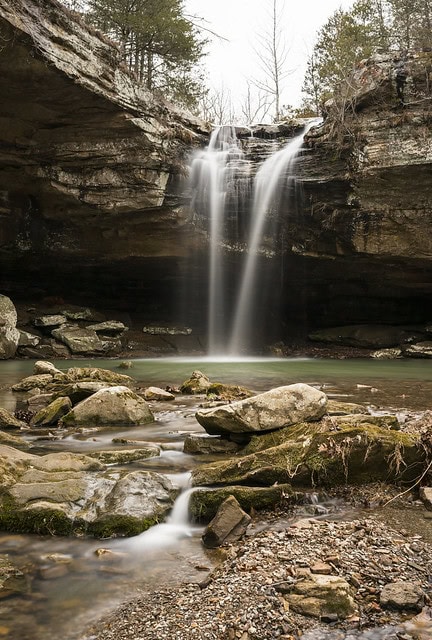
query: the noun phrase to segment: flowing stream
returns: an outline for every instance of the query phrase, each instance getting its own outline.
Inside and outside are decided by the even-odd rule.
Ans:
[[[189,581],[200,582],[220,558],[219,552],[205,550],[200,543],[201,529],[190,524],[187,517],[187,504],[191,489],[187,487],[191,469],[204,461],[201,456],[184,455],[181,444],[188,433],[203,431],[193,417],[200,398],[178,396],[173,403],[153,403],[156,422],[146,426],[121,429],[106,429],[64,436],[52,429],[31,437],[34,452],[71,451],[82,452],[121,448],[112,441],[119,436],[163,445],[163,455],[127,465],[131,469],[153,470],[167,475],[182,491],[167,521],[133,538],[104,540],[54,537],[0,533],[0,553],[7,553],[23,573],[11,580],[0,604],[0,635],[9,640],[53,640],[59,637],[69,640],[79,637],[90,622],[143,588]],[[190,375],[192,370],[199,368],[213,380],[245,385],[259,392],[284,384],[302,381],[318,385],[331,397],[369,405],[379,412],[381,408],[393,407],[401,416],[430,407],[432,391],[432,371],[428,361],[406,361],[378,362],[370,360],[237,360],[229,361],[159,359],[134,361],[131,373],[142,385],[176,386]],[[33,363],[24,361],[0,362],[0,405],[13,410],[20,396],[9,391],[6,387],[31,372]],[[62,369],[83,364],[116,369],[116,360],[98,361],[58,361],[55,365]]]

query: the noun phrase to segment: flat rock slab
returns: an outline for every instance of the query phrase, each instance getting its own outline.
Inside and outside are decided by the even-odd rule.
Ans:
[[[399,610],[413,610],[418,612],[421,611],[424,605],[425,595],[423,591],[419,585],[415,583],[404,581],[394,582],[385,585],[383,588],[380,595],[380,607]]]
[[[235,433],[248,433],[272,431],[300,422],[315,421],[320,419],[326,411],[327,395],[311,386],[301,383],[276,388],[267,392],[250,398],[214,408],[201,410],[196,413],[196,419],[210,435],[221,435]]]

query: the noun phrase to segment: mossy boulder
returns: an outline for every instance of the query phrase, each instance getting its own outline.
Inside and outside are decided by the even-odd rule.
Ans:
[[[32,375],[25,378],[11,387],[13,391],[18,392],[26,392],[37,388],[41,389],[45,389],[53,380],[53,375],[49,374],[39,374],[37,375]]]
[[[299,422],[319,420],[325,414],[327,402],[327,396],[312,386],[300,383],[276,388],[250,398],[214,408],[199,410],[196,414],[196,419],[210,435],[250,434],[256,432],[263,432],[276,430]]]
[[[258,452],[224,461],[203,465],[192,472],[193,486],[202,486],[239,484],[269,486],[275,483],[293,483],[303,485],[318,485],[331,486],[343,483],[361,483],[375,481],[411,481],[421,473],[425,463],[425,454],[416,435],[385,429],[369,424],[363,424],[356,427],[346,427],[336,431],[311,433],[310,428],[295,430],[292,438],[279,445]]]
[[[78,403],[101,390],[114,386],[118,386],[117,384],[113,383],[94,381],[82,381],[84,382],[79,382],[64,384],[56,384],[55,387],[56,391],[52,394],[53,398],[68,397],[73,405]]]
[[[89,367],[74,367],[68,369],[65,373],[54,375],[54,382],[61,382],[65,383],[74,382],[82,382],[89,381],[104,382],[117,385],[132,387],[135,385],[134,379],[129,376],[101,368]]]
[[[164,517],[171,508],[177,492],[165,476],[147,471],[132,471],[108,469],[99,461],[86,456],[68,453],[55,453],[44,456],[36,456],[0,445],[0,477],[2,488],[0,495],[0,527],[6,531],[64,535],[98,534],[105,535],[136,535]]]
[[[367,414],[369,413],[366,407],[362,405],[354,403],[344,402],[329,399],[327,405],[326,413],[331,416],[336,415],[359,414]]]
[[[40,410],[31,420],[31,426],[38,427],[57,425],[60,419],[70,411],[72,407],[72,403],[68,397],[59,397],[48,405]]]
[[[189,511],[194,520],[202,522],[208,522],[215,516],[219,507],[230,495],[234,496],[242,508],[248,512],[272,508],[282,503],[293,495],[291,485],[286,484],[269,487],[258,487],[236,486],[225,487],[213,489],[198,489],[191,494],[189,505]]]
[[[211,383],[208,377],[200,371],[196,370],[192,374],[190,378],[184,382],[180,387],[181,393],[190,395],[201,394],[205,394],[211,385]]]
[[[241,448],[241,445],[221,437],[196,434],[189,434],[184,441],[184,453],[194,455],[207,455],[222,454],[226,455],[238,452]]]
[[[153,415],[146,401],[128,388],[123,386],[116,386],[102,389],[88,398],[79,403],[68,413],[62,419],[62,426],[78,426],[82,425],[89,426],[130,426],[143,425],[154,421]]]

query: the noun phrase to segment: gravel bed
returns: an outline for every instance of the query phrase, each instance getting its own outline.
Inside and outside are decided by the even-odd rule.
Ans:
[[[349,521],[331,521],[304,517],[293,524],[275,514],[264,521],[255,519],[250,533],[240,542],[227,548],[226,560],[199,584],[164,585],[156,590],[141,593],[134,601],[124,604],[113,614],[88,631],[81,640],[253,640],[337,640],[431,640],[432,624],[428,608],[431,591],[432,562],[431,545],[418,535],[391,529],[375,515]],[[350,584],[357,611],[347,620],[328,623],[293,612],[280,591],[283,584],[292,583],[315,570],[317,563],[326,563],[332,575],[342,577]],[[381,609],[380,593],[385,584],[395,581],[417,583],[424,592],[425,607],[414,627],[405,621],[417,614]]]

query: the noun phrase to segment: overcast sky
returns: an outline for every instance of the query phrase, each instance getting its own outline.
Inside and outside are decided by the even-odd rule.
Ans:
[[[257,56],[254,52],[254,46],[258,47],[257,35],[266,31],[271,25],[271,11],[273,0],[184,0],[187,12],[206,18],[208,28],[227,38],[228,42],[213,38],[208,48],[209,54],[205,60],[209,85],[218,88],[221,84],[230,89],[235,101],[239,101],[245,92],[246,78],[252,78],[259,75]],[[354,0],[278,0],[280,6],[285,5],[281,22],[289,51],[287,66],[292,72],[286,80],[281,103],[299,106],[301,99],[301,89],[307,58],[313,48],[317,32],[335,10],[340,7],[349,8]]]

